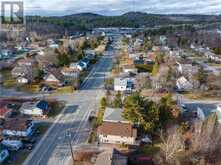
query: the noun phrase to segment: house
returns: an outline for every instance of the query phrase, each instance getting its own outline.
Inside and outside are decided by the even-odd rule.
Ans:
[[[105,165],[127,165],[128,163],[128,157],[124,154],[121,153],[121,152],[114,148],[110,149],[112,150],[109,150],[102,152],[96,156],[96,160],[95,164],[98,165],[103,165],[105,161]]]
[[[65,67],[66,68],[63,68],[61,72],[63,75],[64,76],[66,77],[70,77],[74,79],[78,79],[80,75],[80,71],[78,69],[74,69]]]
[[[216,113],[218,117],[218,122],[221,123],[221,105],[211,105],[207,104],[209,105],[203,105],[205,106],[198,105],[197,110],[197,117],[202,120],[204,120],[208,118],[212,113]]]
[[[199,67],[197,65],[187,64],[182,64],[178,62],[176,63],[177,65],[177,69],[178,73],[179,73],[185,76],[189,76],[189,77],[194,75],[198,73]]]
[[[25,137],[23,138],[29,137],[33,134],[34,130],[34,122],[29,120],[16,118],[11,118],[9,119],[8,119],[4,121],[2,134],[5,136],[10,136],[21,137]]]
[[[29,78],[30,80],[32,77],[32,68],[29,66],[21,65],[23,66],[17,66],[12,69],[11,73],[14,78],[21,77],[19,76],[24,77],[25,76]]]
[[[184,77],[183,76],[181,77],[178,79],[177,78],[176,84],[177,90],[181,92],[186,91],[191,91],[193,89],[193,85]]]
[[[221,105],[217,104],[203,103],[187,103],[182,106],[184,106],[185,112],[190,112],[194,113],[197,118],[203,121],[208,118],[211,114],[216,113],[218,118],[218,122],[221,123]]]
[[[29,79],[25,77],[18,77],[17,80],[18,83],[21,84],[25,84],[29,83]]]
[[[99,141],[102,143],[124,144],[128,144],[132,145],[136,143],[135,142],[137,135],[137,131],[130,122],[123,118],[122,115],[122,109],[117,109],[107,108],[105,111],[104,115],[103,124],[99,127],[97,132],[98,134]]]
[[[61,84],[61,81],[62,83],[64,77],[63,77],[62,73],[57,69],[55,68],[51,68],[46,72],[48,73],[44,76],[43,80],[44,78],[45,82],[55,84]]]
[[[7,149],[6,149],[1,146],[0,149],[0,164],[1,164],[9,157],[9,153]]]
[[[69,68],[74,69],[78,69],[78,63],[71,63],[69,67]]]
[[[137,73],[138,72],[137,68],[133,65],[124,65],[123,67],[123,71],[126,73]]]
[[[114,90],[117,91],[132,91],[134,84],[132,79],[131,78],[117,77],[119,78],[115,78],[114,81]]]
[[[87,55],[93,55],[94,56],[95,55],[95,51],[92,49],[86,49],[85,51],[84,49],[84,54]]]
[[[23,104],[20,109],[20,111],[22,114],[34,116],[42,116],[40,117],[46,116],[49,111],[49,106],[47,102],[45,101],[38,101],[36,102],[27,102],[23,103]]]
[[[0,118],[3,119],[10,117],[12,112],[10,109],[6,108],[0,108]]]
[[[17,61],[17,64],[20,66],[32,66],[37,63],[36,62],[34,59],[30,58],[23,58],[25,59],[21,59]]]

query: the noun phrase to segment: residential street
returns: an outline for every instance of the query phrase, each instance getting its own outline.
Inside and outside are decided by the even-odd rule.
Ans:
[[[91,126],[88,120],[91,111],[98,108],[98,104],[100,99],[104,94],[104,80],[108,72],[111,68],[112,64],[112,58],[114,53],[113,50],[105,52],[105,54],[100,60],[94,67],[82,85],[80,90],[73,94],[58,96],[54,96],[59,100],[66,101],[66,106],[61,114],[60,114],[36,147],[26,160],[23,165],[60,165],[66,164],[70,160],[71,156],[71,152],[69,144],[69,138],[71,139],[73,146],[79,144],[86,142],[90,131]],[[70,132],[67,137],[67,132],[71,131]]]

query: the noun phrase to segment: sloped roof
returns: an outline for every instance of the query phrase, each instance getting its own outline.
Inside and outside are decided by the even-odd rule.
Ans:
[[[105,121],[98,129],[98,134],[109,135],[121,136],[128,137],[135,137],[136,139],[137,135],[137,130],[132,127],[134,126],[130,123],[113,122],[107,122]]]

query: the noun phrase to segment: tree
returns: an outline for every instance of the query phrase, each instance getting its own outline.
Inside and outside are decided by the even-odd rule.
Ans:
[[[198,82],[199,80],[200,86],[202,85],[205,85],[207,82],[207,76],[208,76],[203,67],[201,66],[198,72],[197,77]]]
[[[120,92],[117,92],[117,93],[114,100],[113,106],[116,108],[122,108],[123,105],[121,97],[122,97]]]
[[[124,104],[124,109],[123,116],[130,121],[134,123],[136,123],[140,125],[144,132],[153,132],[157,127],[158,129],[159,117],[159,112],[156,103],[146,100],[142,97],[141,97],[139,93],[135,93],[126,98]]]
[[[177,160],[177,155],[179,152],[184,150],[184,140],[182,139],[182,135],[176,128],[172,128],[167,132],[169,132],[167,136],[164,136],[162,132],[161,133],[161,138],[162,144],[160,145],[161,153],[162,162],[157,164],[174,164],[175,160]]]
[[[58,59],[58,65],[63,67],[64,66],[65,66],[69,65],[71,61],[69,56],[66,54],[61,54],[59,53],[57,57]]]
[[[159,107],[160,119],[159,119],[161,127],[164,126],[167,121],[172,118],[171,109],[173,104],[172,95],[170,94],[165,95],[167,96],[162,97],[159,103]]]
[[[157,61],[156,60],[153,66],[152,72],[152,76],[156,76],[159,70],[159,62]]]

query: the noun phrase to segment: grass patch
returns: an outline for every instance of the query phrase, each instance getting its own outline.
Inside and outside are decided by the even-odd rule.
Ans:
[[[16,153],[14,153],[10,154],[9,161],[11,162],[8,164],[13,165],[19,165],[23,164],[23,163],[30,153],[32,151],[25,150],[21,150]]]
[[[47,132],[47,131],[50,126],[50,124],[39,124],[37,127],[38,132],[39,130],[40,135],[42,135]]]
[[[138,70],[138,72],[147,72],[151,73],[153,69],[153,65],[151,64],[140,64],[135,66]]]
[[[55,95],[56,93],[59,94],[72,93],[74,92],[74,90],[72,86],[68,86],[59,88],[55,91]]]
[[[156,154],[160,151],[160,148],[158,144],[154,144],[156,145],[147,145],[143,146],[140,148],[139,148],[138,152],[141,154],[148,154],[146,155],[152,156]]]
[[[49,100],[49,105],[51,108],[51,109],[48,114],[48,117],[53,118],[59,114],[60,114],[63,109],[64,109],[65,105],[65,103],[64,102],[50,101]]]
[[[39,84],[24,84],[26,85],[22,85],[18,88],[17,89],[17,90],[31,93],[38,93],[39,92],[41,88]]]
[[[4,69],[0,71],[1,76],[2,74],[3,82],[3,87],[7,88],[11,88],[16,86],[17,84],[17,83],[16,79],[13,78],[11,74],[11,70],[9,69]]]
[[[214,67],[221,67],[221,64],[215,63],[208,63],[209,66]]]

